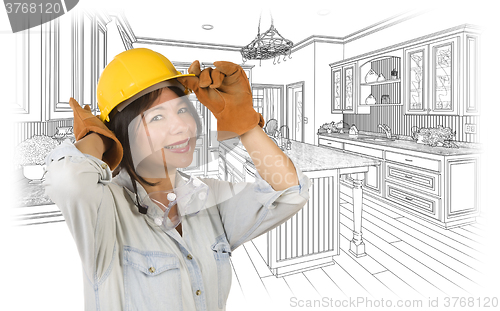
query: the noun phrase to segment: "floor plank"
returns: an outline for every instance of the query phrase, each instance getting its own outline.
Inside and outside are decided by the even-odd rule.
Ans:
[[[395,293],[398,298],[404,298],[414,296],[415,292],[413,288],[409,286],[406,282],[389,270],[384,271],[373,275],[379,280],[379,281],[389,288]]]
[[[403,264],[416,274],[421,276],[427,280],[432,280],[432,284],[445,293],[448,292],[466,294],[466,292],[452,282],[438,275],[431,269],[416,260],[406,253],[402,252],[393,245],[384,241],[370,231],[369,227],[365,227],[363,231],[363,239],[367,241],[371,241],[376,247],[382,250],[391,257]],[[353,221],[341,214],[341,224],[342,222],[341,230],[347,231],[349,227],[344,227],[344,224],[348,224]],[[373,250],[369,249],[370,255]],[[377,261],[381,262],[377,257]]]
[[[344,269],[339,263],[321,268],[325,273],[332,281],[342,292],[346,297],[367,296],[368,294],[367,290],[363,285],[363,280],[358,280],[356,279]],[[343,252],[340,256],[347,256]]]
[[[325,297],[337,299],[342,299],[346,298],[345,294],[342,291],[337,284],[334,283],[324,271],[320,268],[321,269],[316,269],[307,271],[303,273],[307,279],[314,287],[321,297]]]
[[[266,277],[272,275],[272,274],[264,259],[261,255],[252,240],[242,245],[251,259],[253,265],[258,274],[260,278]]]
[[[471,267],[463,263],[459,260],[463,256],[453,257],[445,253],[441,250],[426,244],[419,244],[419,252],[432,257],[434,261],[440,265],[444,265],[441,263],[446,263],[446,267],[450,268],[450,274],[462,274],[466,278],[477,282],[482,279],[482,271],[480,271],[480,265],[476,265],[475,267]],[[378,235],[381,224],[372,223],[372,218],[365,215],[366,218],[363,223],[363,228],[371,230],[374,234]],[[352,222],[352,212],[345,209],[342,210],[342,215],[347,217]],[[436,240],[444,238],[442,238],[433,231],[426,230],[432,232],[433,236]],[[398,220],[408,222],[408,219],[400,219]],[[397,245],[397,242],[393,242],[393,245]],[[418,244],[417,242],[412,245]],[[443,269],[437,269],[440,271]]]
[[[439,275],[453,283],[458,287],[470,294],[480,294],[484,289],[476,283],[481,282],[482,275],[477,274],[475,279],[471,280],[463,275],[463,270],[454,270],[448,266],[450,262],[442,262],[438,260],[435,260],[431,253],[424,253],[414,247],[403,241],[391,244],[410,256],[415,260],[424,265]]]
[[[363,217],[366,222],[363,222],[363,227],[369,222],[375,225],[379,228],[383,228],[390,233],[408,243],[417,246],[421,249],[435,249],[452,258],[457,258],[461,262],[472,268],[477,267],[481,262],[476,258],[481,258],[481,253],[458,242],[445,236],[442,236],[437,239],[431,236],[429,236],[419,230],[405,224],[394,219],[386,217],[383,213],[372,208],[368,205],[364,205],[364,210]]]
[[[294,295],[284,278],[280,277],[276,277],[273,275],[271,276],[263,277],[262,280],[266,288],[272,302],[273,310],[281,310],[290,304],[290,301]]]
[[[412,227],[424,233],[437,239],[441,239],[444,235],[445,236],[460,243],[467,248],[470,248],[475,250],[480,251],[483,246],[480,242],[470,238],[468,232],[457,231],[458,228],[452,229],[446,229],[435,226],[431,224],[426,225],[419,223],[417,223],[407,218],[403,218],[398,221]]]
[[[245,247],[241,247],[232,252],[231,261],[233,265],[235,273],[235,277],[239,280],[239,286],[240,286],[248,306],[253,306],[256,304],[270,304],[271,302],[265,286],[258,274],[253,264],[251,259],[245,249]],[[255,301],[255,297],[259,297],[259,301]]]
[[[358,260],[351,255],[348,250],[349,247],[346,238],[341,236],[341,254],[335,257],[335,261],[353,278],[362,284],[363,284],[363,287],[370,296],[375,297],[386,297],[392,295],[392,292],[384,285],[379,281],[364,267],[360,264]]]
[[[295,297],[299,299],[309,299],[307,300],[321,299],[320,293],[318,291],[314,286],[314,285],[310,283],[303,273],[297,273],[290,275],[284,276],[283,278],[289,287]]]

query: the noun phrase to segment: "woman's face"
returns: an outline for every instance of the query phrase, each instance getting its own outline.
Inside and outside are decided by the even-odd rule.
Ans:
[[[186,96],[178,97],[173,91],[168,88],[163,88],[161,94],[149,109],[145,111],[133,120],[129,126],[129,134],[130,144],[133,162],[137,173],[144,178],[166,178],[168,171],[172,172],[177,168],[183,168],[188,166],[192,163],[197,131],[195,119],[190,113],[188,109],[189,100]]]

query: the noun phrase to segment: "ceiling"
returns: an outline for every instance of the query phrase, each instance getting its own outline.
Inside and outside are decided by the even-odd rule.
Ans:
[[[344,37],[355,32],[412,9],[411,5],[403,6],[400,1],[385,0],[375,1],[322,1],[316,0],[294,1],[273,0],[234,1],[161,1],[155,0],[141,0],[139,6],[134,2],[127,4],[120,3],[119,8],[128,21],[132,30],[136,37],[145,37],[159,39],[242,46],[251,42],[257,34],[260,19],[260,29],[261,33],[270,28],[272,18],[275,27],[282,36],[296,43],[313,35],[321,36]],[[112,10],[116,12],[117,6],[108,2],[105,7],[100,3],[99,8]],[[213,25],[213,30],[205,30],[201,27],[205,24]],[[94,9],[98,4],[93,4]]]

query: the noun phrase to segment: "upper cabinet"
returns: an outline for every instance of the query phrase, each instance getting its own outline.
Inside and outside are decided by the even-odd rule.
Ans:
[[[333,66],[331,72],[332,97],[331,110],[332,113],[361,113],[359,106],[359,79],[357,62],[352,62],[337,66]]]
[[[96,94],[97,82],[103,69],[107,65],[106,52],[107,33],[106,25],[110,20],[107,16],[100,14],[93,14],[83,11],[77,11],[69,16],[53,20],[47,24],[48,30],[46,38],[50,47],[49,54],[51,66],[50,85],[50,99],[47,106],[48,110],[48,119],[72,118],[73,114],[69,104],[69,98],[73,97],[82,105],[89,105],[93,112],[98,112]]]
[[[12,66],[15,66],[16,81],[12,81],[15,85],[14,89],[19,89],[11,100],[14,108],[15,117],[17,121],[45,121],[74,117],[69,104],[69,98],[73,97],[81,104],[89,104],[93,111],[97,113],[96,87],[100,74],[106,65],[107,35],[106,24],[111,20],[106,16],[100,13],[91,13],[81,10],[69,13],[34,28],[12,35],[12,49],[16,56]]]
[[[405,110],[406,114],[453,115],[474,115],[479,113],[478,52],[478,34],[462,31],[417,45],[405,48],[404,58],[405,70],[404,82]]]
[[[450,29],[361,55],[331,64],[331,113],[344,113],[365,114],[370,113],[370,107],[379,106],[404,106],[405,114],[446,115],[479,115],[480,90],[479,71],[479,31],[470,25],[462,25]]]

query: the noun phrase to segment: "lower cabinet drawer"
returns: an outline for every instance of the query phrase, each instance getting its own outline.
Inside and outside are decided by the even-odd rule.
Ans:
[[[386,162],[386,179],[389,181],[393,181],[404,184],[409,187],[414,188],[431,193],[438,196],[440,195],[440,175],[431,172],[414,169],[410,167],[402,166],[395,163]]]
[[[391,201],[407,209],[409,209],[424,215],[439,219],[438,211],[440,207],[440,199],[420,193],[404,187],[388,182],[386,184],[386,198]]]
[[[328,139],[319,138],[318,140],[318,144],[321,146],[325,146],[339,149],[343,149],[344,147],[344,143],[335,141],[327,140]]]
[[[436,171],[440,171],[441,162],[438,160],[426,158],[419,157],[411,155],[403,154],[390,151],[386,151],[386,160],[396,162],[421,168]]]
[[[381,159],[383,158],[383,151],[384,150],[367,147],[355,145],[347,144],[345,144],[344,148],[346,152],[347,151],[353,152]]]

